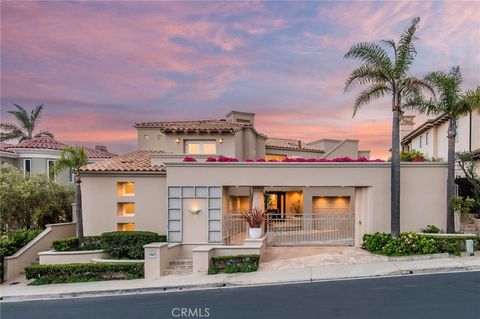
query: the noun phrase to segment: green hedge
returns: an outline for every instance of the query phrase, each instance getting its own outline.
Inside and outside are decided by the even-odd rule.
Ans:
[[[84,243],[80,248],[79,242],[77,237],[73,237],[56,240],[52,241],[52,249],[59,251],[77,251],[94,250],[98,250],[103,249],[100,236],[85,236],[84,239]]]
[[[56,283],[78,282],[87,281],[114,280],[123,279],[138,279],[144,277],[144,263],[103,263],[91,264],[73,263],[71,264],[36,265],[27,267],[25,269],[26,279],[35,279],[35,281],[31,284],[36,285]]]
[[[110,232],[101,234],[101,240],[104,251],[114,258],[123,259],[144,259],[144,245],[155,242],[166,242],[166,236],[157,233],[145,231],[119,231],[115,232]]]
[[[373,234],[365,234],[363,237],[362,249],[363,248],[373,253],[389,256],[395,256],[416,255],[442,253],[448,253],[454,255],[458,255],[465,250],[465,240],[470,239],[474,240],[474,250],[480,250],[480,236],[443,236],[439,234],[428,234],[402,233],[396,238],[391,236],[390,234],[377,232]]]
[[[208,274],[216,274],[220,272],[228,273],[249,272],[257,271],[260,259],[260,255],[254,254],[249,255],[223,256],[212,257],[212,265],[209,269]]]

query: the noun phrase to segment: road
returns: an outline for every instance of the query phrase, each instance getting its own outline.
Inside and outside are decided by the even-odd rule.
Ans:
[[[1,319],[14,319],[33,318],[37,319],[116,318],[154,319],[181,318],[223,318],[227,319],[242,318],[327,318],[369,318],[409,318],[435,319],[446,318],[480,318],[480,272],[440,274],[338,281],[255,287],[226,288],[129,295],[53,300],[17,302],[5,302],[1,304]]]

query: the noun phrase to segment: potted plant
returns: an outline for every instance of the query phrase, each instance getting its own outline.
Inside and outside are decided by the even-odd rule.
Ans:
[[[265,214],[263,210],[257,208],[253,208],[251,209],[247,209],[242,212],[241,215],[242,220],[246,221],[249,227],[249,237],[253,239],[256,239],[261,238],[262,234],[262,228],[263,224],[265,221]]]
[[[461,196],[457,196],[452,198],[452,204],[454,212],[454,218],[455,232],[459,232],[462,222],[465,222],[468,217],[468,215],[472,209],[475,203],[475,200],[469,197],[465,198]]]

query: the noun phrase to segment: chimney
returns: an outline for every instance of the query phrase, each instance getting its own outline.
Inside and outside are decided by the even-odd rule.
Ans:
[[[400,122],[400,143],[406,135],[407,135],[412,131],[415,124],[414,122],[415,116],[416,115],[403,115]]]
[[[300,150],[302,148],[302,144],[301,140],[298,140],[298,146]]]
[[[96,145],[94,148],[94,149],[99,151],[108,152],[107,147],[103,145]]]
[[[249,126],[254,126],[254,121],[255,113],[244,112],[238,111],[232,111],[226,115],[226,121],[231,122],[243,124]]]

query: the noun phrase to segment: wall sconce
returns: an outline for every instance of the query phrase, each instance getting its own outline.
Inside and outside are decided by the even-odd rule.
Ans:
[[[176,138],[175,142],[178,144],[180,143],[180,138]]]
[[[196,208],[192,208],[188,210],[191,211],[189,212],[195,215],[198,214],[201,210],[202,209]]]
[[[220,144],[222,144],[224,140],[222,139],[224,138],[220,138],[219,141]]]

